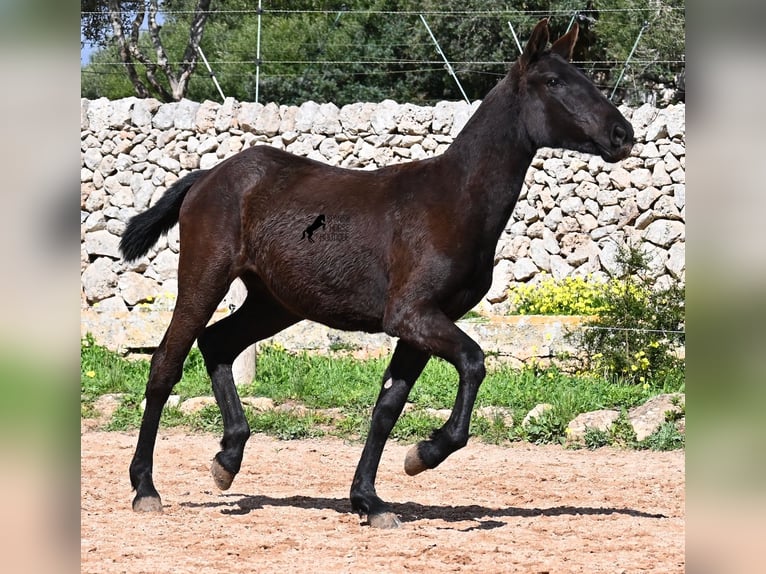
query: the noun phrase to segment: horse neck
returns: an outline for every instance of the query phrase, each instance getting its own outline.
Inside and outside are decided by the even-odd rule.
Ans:
[[[519,119],[519,107],[510,84],[511,78],[506,78],[490,92],[445,153],[443,158],[448,164],[457,165],[459,172],[456,178],[458,199],[466,205],[478,210],[487,237],[497,240],[511,215],[524,181],[525,176],[536,150],[526,134]]]

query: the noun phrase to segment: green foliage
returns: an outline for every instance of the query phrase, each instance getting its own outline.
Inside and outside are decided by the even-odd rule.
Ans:
[[[646,448],[651,450],[664,451],[675,450],[684,448],[685,444],[685,435],[679,432],[676,426],[673,422],[666,422],[656,431],[639,444],[639,448]]]
[[[391,438],[408,442],[412,442],[426,439],[432,434],[433,430],[442,426],[443,420],[437,417],[421,412],[412,412],[404,413],[397,421],[391,433]]]
[[[526,426],[519,428],[519,435],[530,442],[537,444],[560,443],[564,440],[566,426],[569,421],[564,419],[559,411],[555,408],[544,412],[537,417],[531,418]]]
[[[608,431],[592,428],[586,428],[583,438],[583,442],[585,447],[592,450],[606,446],[611,445],[611,437]]]
[[[648,264],[646,257],[640,249],[632,247],[620,249],[618,261],[621,273],[621,287],[604,291],[604,308],[596,318],[587,322],[579,337],[590,361],[590,368],[605,378],[619,378],[628,382],[645,384],[662,379],[677,380],[683,376],[684,362],[677,356],[677,348],[686,341],[683,330],[685,320],[684,289],[677,284],[661,289],[652,288],[647,272]]]
[[[149,361],[128,361],[119,355],[97,344],[91,334],[87,334],[81,342],[81,393],[88,401],[106,393],[126,393],[138,396],[143,393],[149,373]]]
[[[320,435],[326,432],[353,440],[363,440],[367,435],[372,407],[378,394],[387,359],[356,360],[344,355],[319,356],[289,353],[277,346],[264,346],[259,353],[255,382],[239,388],[241,396],[255,395],[270,397],[278,403],[297,402],[308,407],[306,415],[278,410],[261,413],[246,407],[245,412],[252,429],[285,439]],[[535,364],[516,370],[505,364],[490,367],[477,398],[476,408],[487,406],[505,407],[513,412],[514,422],[512,428],[499,416],[486,419],[473,414],[471,432],[486,442],[501,443],[511,440],[527,440],[538,443],[563,442],[565,425],[579,413],[605,408],[628,409],[642,403],[655,394],[678,390],[674,381],[663,378],[640,386],[587,374],[573,375],[561,372],[555,367],[543,368]],[[137,429],[141,419],[141,404],[149,362],[128,360],[98,345],[89,336],[82,340],[82,416],[93,416],[92,403],[101,393],[122,391],[126,396],[106,428],[113,430]],[[425,409],[452,408],[457,388],[457,374],[452,366],[442,360],[431,360],[409,396],[415,407],[399,420],[391,436],[399,440],[414,441],[426,438],[444,422]],[[222,433],[222,421],[219,409],[213,404],[192,415],[183,415],[177,407],[163,409],[162,426],[186,425],[194,430]],[[210,387],[201,357],[195,350],[187,361],[182,382],[174,389],[185,397],[209,394]],[[637,445],[627,434],[633,431],[625,415],[608,443],[643,448],[660,448]],[[524,430],[520,420],[538,403],[551,403],[554,408],[540,417]],[[679,440],[666,429],[667,437],[652,439],[669,447]],[[317,409],[340,407],[340,415],[329,418]],[[586,445],[594,448],[601,439],[595,436],[586,438]]]
[[[677,284],[660,289],[654,288],[648,272],[648,258],[640,248],[621,247],[617,260],[619,272],[606,282],[571,276],[559,281],[547,277],[534,284],[521,284],[510,288],[511,313],[528,314],[582,315],[595,317],[585,322],[583,331],[569,334],[585,351],[588,370],[606,379],[618,379],[648,385],[665,380],[667,386],[679,388],[683,385],[684,361],[677,355],[685,340],[684,329],[685,315],[684,288]]]
[[[536,283],[515,284],[509,290],[509,295],[511,307],[510,314],[529,315],[596,315],[605,310],[605,304],[604,291],[610,288],[619,288],[619,284],[611,285],[589,278],[568,276],[561,280],[557,280],[549,276],[545,276]]]
[[[124,393],[137,397],[143,397],[149,374],[149,361],[144,359],[127,359],[96,343],[92,335],[88,333],[81,342],[81,393],[87,402],[105,393]],[[180,395],[182,399],[213,394],[201,354],[195,347],[190,353],[185,362],[182,379],[174,388],[174,392]]]
[[[605,0],[583,4],[576,0],[515,0],[489,5],[483,0],[348,0],[341,5],[320,0],[266,0],[261,25],[260,101],[292,105],[308,101],[344,103],[390,99],[420,103],[463,99],[459,89],[446,70],[418,14],[424,14],[444,53],[452,63],[469,99],[482,99],[519,55],[507,23],[511,22],[522,43],[540,18],[550,16],[551,35],[554,39],[565,32],[575,11],[581,11],[579,40],[574,56],[576,62],[594,62],[586,72],[607,88],[615,82],[644,22],[648,23],[622,85],[621,94],[639,92],[643,81],[671,83],[684,64],[673,63],[684,59],[685,19],[682,0]],[[213,2],[213,12],[206,21],[201,45],[225,94],[243,101],[252,101],[255,95],[257,20],[254,3],[243,0],[229,0],[223,5]],[[82,71],[82,95],[90,98],[105,96],[114,99],[134,94],[122,65],[105,64],[120,62],[110,38],[110,22],[102,13],[94,16],[82,14],[82,32],[102,48]],[[160,5],[165,11],[160,35],[171,62],[182,61],[195,2],[191,0],[167,0]],[[185,97],[196,101],[221,99],[204,65],[198,62]],[[147,55],[154,53],[143,31],[140,41]],[[138,3],[122,0],[125,13],[130,14]],[[93,2],[84,2],[84,10],[94,10]],[[139,76],[144,76],[143,66],[137,66]]]
[[[321,417],[312,413],[304,415],[299,415],[288,412],[270,411],[256,413],[247,408],[246,413],[248,422],[253,432],[265,433],[282,440],[290,440],[323,436],[324,433],[318,425],[325,420]]]
[[[481,437],[481,440],[489,444],[501,444],[515,439],[513,428],[508,426],[501,416],[495,416],[491,418],[479,417],[474,413],[471,423],[470,432],[471,435]]]

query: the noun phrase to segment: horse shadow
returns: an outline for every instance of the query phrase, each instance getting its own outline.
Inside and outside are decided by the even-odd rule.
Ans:
[[[537,507],[529,508],[519,507],[491,508],[479,505],[425,505],[413,502],[389,503],[393,512],[398,515],[402,523],[424,520],[441,520],[451,523],[473,521],[477,524],[464,530],[486,530],[506,526],[506,523],[496,519],[517,517],[521,518],[587,515],[622,515],[639,518],[658,519],[668,518],[666,515],[646,512],[629,508],[561,506],[542,508]],[[221,495],[221,501],[201,503],[185,502],[180,505],[191,508],[213,508],[220,507],[221,514],[234,515],[245,515],[268,506],[318,510],[331,510],[339,514],[348,514],[353,513],[348,499],[296,495],[285,497],[274,497],[263,495],[248,495],[228,493]]]

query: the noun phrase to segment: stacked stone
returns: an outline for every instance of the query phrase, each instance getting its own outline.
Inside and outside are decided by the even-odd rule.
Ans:
[[[299,106],[262,105],[226,99],[224,103],[184,101],[164,104],[152,99],[127,98],[115,101],[105,99],[81,101],[81,258],[83,306],[118,311],[150,303],[155,308],[165,302],[169,308],[177,290],[178,232],[177,226],[144,257],[130,265],[119,259],[118,240],[128,220],[154,203],[175,180],[196,169],[206,169],[252,145],[269,145],[334,165],[365,170],[442,154],[480,103],[440,102],[431,108],[393,102],[351,104],[343,107],[307,102]],[[652,274],[658,284],[684,280],[685,158],[684,105],[659,110],[646,105],[634,110],[621,110],[632,119],[638,142],[631,157],[618,164],[608,164],[599,158],[560,150],[541,150],[530,169],[517,206],[497,247],[494,285],[486,300],[492,304],[503,303],[509,284],[534,280],[544,272],[558,278],[573,274],[606,274],[613,272],[619,244],[638,243],[650,254]]]

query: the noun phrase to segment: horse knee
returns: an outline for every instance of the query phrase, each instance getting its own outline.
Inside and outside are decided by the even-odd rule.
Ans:
[[[461,355],[458,367],[463,378],[468,382],[474,382],[478,384],[482,382],[486,375],[485,356],[478,344],[475,349],[464,351]]]

